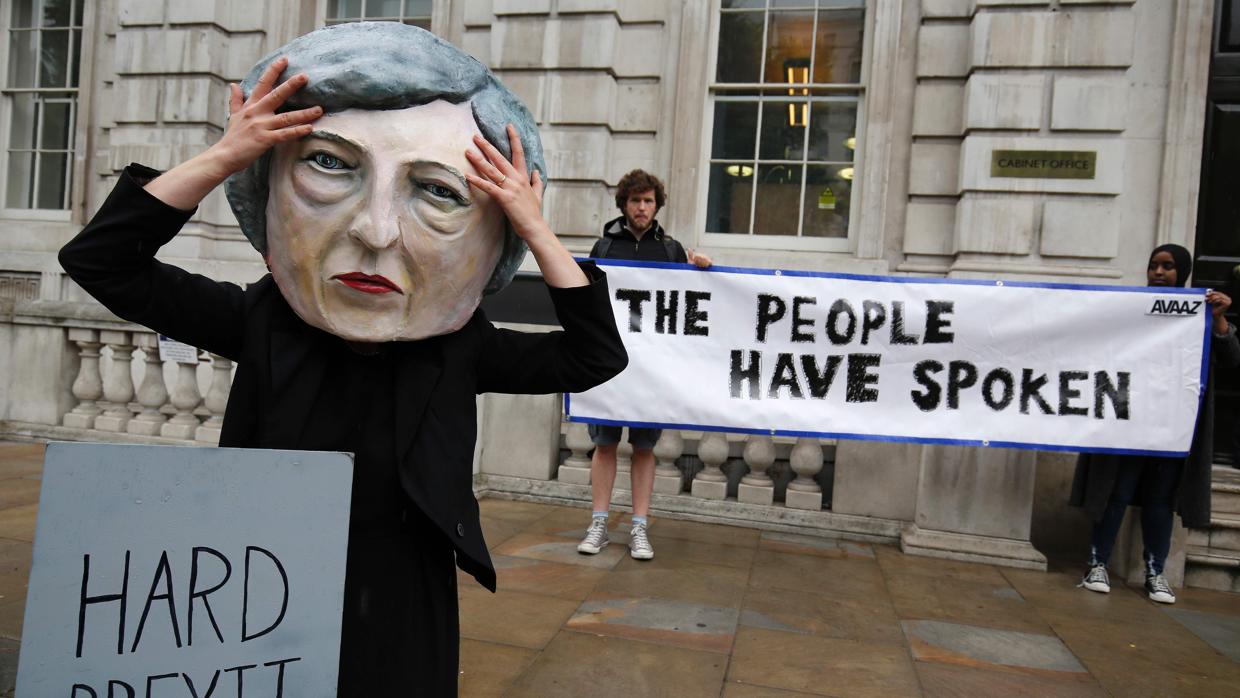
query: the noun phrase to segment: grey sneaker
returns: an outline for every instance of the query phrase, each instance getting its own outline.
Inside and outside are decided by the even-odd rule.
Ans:
[[[654,552],[647,536],[647,524],[634,524],[630,532],[630,540],[629,544],[631,557],[640,560],[648,560],[654,558]]]
[[[606,518],[596,517],[593,518],[584,538],[577,547],[577,552],[585,554],[597,554],[610,543],[607,528],[607,522]]]
[[[1090,567],[1080,585],[1089,590],[1102,593],[1109,593],[1110,589],[1109,577],[1105,565],[1099,564]]]
[[[1149,599],[1156,602],[1168,604],[1173,604],[1177,601],[1174,593],[1163,574],[1159,574],[1146,577],[1145,587]]]

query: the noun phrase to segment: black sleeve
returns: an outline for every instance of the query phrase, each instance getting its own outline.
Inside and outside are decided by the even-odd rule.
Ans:
[[[1217,362],[1228,368],[1240,367],[1240,341],[1237,336],[1238,332],[1235,324],[1229,323],[1228,333],[1222,335],[1212,334],[1212,352]]]
[[[605,274],[593,263],[585,262],[580,265],[592,282],[587,286],[568,288],[549,288],[554,307],[563,330],[545,333],[528,333],[496,328],[484,319],[478,325],[483,334],[478,369],[478,393],[491,392],[537,394],[560,392],[581,392],[607,381],[625,368],[628,358],[614,320]]]
[[[188,344],[235,360],[239,359],[243,337],[244,291],[235,284],[218,282],[155,260],[156,251],[175,236],[194,212],[175,209],[145,191],[140,183],[158,176],[158,171],[132,164],[122,174],[116,186],[89,224],[59,251],[59,262],[71,278],[117,316]]]
[[[599,258],[599,249],[604,238],[600,238],[593,244],[590,252],[588,256],[592,258]]]
[[[680,263],[687,263],[688,261],[687,254],[684,248],[680,242],[674,239],[669,238],[674,246],[674,258],[668,261]]]

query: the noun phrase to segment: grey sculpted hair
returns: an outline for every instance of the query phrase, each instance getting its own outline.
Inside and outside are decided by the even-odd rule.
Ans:
[[[268,64],[283,55],[289,63],[280,80],[305,72],[309,82],[286,102],[281,112],[319,105],[328,113],[352,109],[390,110],[422,105],[441,99],[453,103],[469,102],[479,130],[505,157],[512,158],[505,125],[512,122],[522,142],[529,171],[539,170],[543,182],[547,181],[541,142],[534,119],[524,104],[476,59],[423,29],[394,22],[360,22],[328,26],[301,36],[259,60],[240,85],[247,99]],[[226,196],[247,238],[260,253],[266,254],[266,215],[270,150],[244,170],[231,176],[225,184]],[[484,291],[491,294],[509,284],[528,248],[506,220],[502,253]]]

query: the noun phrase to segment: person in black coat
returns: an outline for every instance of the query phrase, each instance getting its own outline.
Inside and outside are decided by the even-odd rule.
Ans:
[[[1107,454],[1082,454],[1078,460],[1069,503],[1085,508],[1093,523],[1090,560],[1081,587],[1106,594],[1111,589],[1106,567],[1129,503],[1141,505],[1147,595],[1153,602],[1175,603],[1175,595],[1162,572],[1170,548],[1174,513],[1179,513],[1186,527],[1209,527],[1214,411],[1213,391],[1214,370],[1209,371],[1188,458],[1147,457]],[[1240,366],[1240,347],[1235,329],[1223,315],[1232,302],[1227,295],[1211,290],[1205,296],[1213,315],[1211,365]],[[1147,285],[1184,287],[1192,270],[1192,256],[1180,245],[1163,245],[1152,251],[1147,268]]]
[[[354,464],[338,696],[455,695],[458,669],[457,566],[494,591],[495,574],[483,537],[471,482],[478,392],[582,392],[621,372],[628,361],[610,310],[605,277],[593,264],[577,264],[541,217],[541,152],[530,114],[480,64],[424,31],[392,22],[331,26],[300,38],[259,62],[241,87],[231,86],[230,119],[225,135],[205,152],[164,173],[131,164],[91,223],[60,252],[60,262],[74,280],[118,316],[238,362],[221,434],[221,446],[352,452]],[[207,194],[229,177],[228,193],[242,226],[273,272],[245,288],[201,277],[154,259],[159,247],[171,240]],[[548,285],[563,331],[531,335],[495,328],[476,307],[483,292],[503,287],[529,246]]]

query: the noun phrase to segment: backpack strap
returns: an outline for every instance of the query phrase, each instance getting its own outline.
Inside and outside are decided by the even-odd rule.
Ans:
[[[606,258],[611,246],[612,240],[607,237],[603,237],[594,243],[590,255],[593,258]]]

